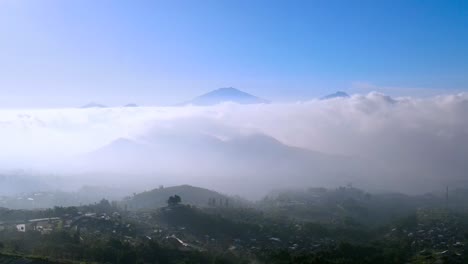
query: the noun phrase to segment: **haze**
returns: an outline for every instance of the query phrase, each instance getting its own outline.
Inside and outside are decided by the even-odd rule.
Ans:
[[[365,95],[283,104],[252,104],[246,105],[229,102],[208,106],[91,108],[85,109],[2,110],[0,114],[2,151],[0,155],[4,169],[26,169],[43,174],[51,173],[66,177],[76,177],[81,174],[93,173],[92,179],[83,180],[82,184],[109,184],[114,186],[126,181],[120,175],[130,178],[132,182],[141,177],[138,186],[165,184],[197,183],[231,193],[240,193],[251,197],[255,193],[264,193],[270,189],[308,185],[317,186],[353,183],[369,188],[415,192],[431,191],[446,185],[466,185],[467,143],[465,139],[468,132],[468,94],[442,96],[424,99],[406,98],[392,98],[375,92]],[[299,154],[294,147],[311,151]],[[247,177],[250,183],[248,187],[242,186]]]
[[[202,3],[186,1],[137,1],[0,1],[0,166],[5,194],[45,190],[75,190],[86,184],[124,189],[126,194],[167,185],[191,184],[257,200],[273,189],[313,186],[337,187],[351,183],[367,190],[421,193],[443,189],[447,186],[468,187],[468,120],[468,44],[466,3],[456,1],[448,5],[439,1],[341,2],[298,1],[293,4],[267,1],[207,1]]]

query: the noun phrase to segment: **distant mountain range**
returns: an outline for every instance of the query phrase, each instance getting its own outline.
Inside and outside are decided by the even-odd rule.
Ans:
[[[352,158],[342,156],[330,155],[306,149],[288,146],[273,138],[263,134],[241,135],[222,140],[217,137],[200,133],[161,133],[157,132],[137,139],[118,139],[103,147],[85,155],[80,159],[89,171],[126,174],[152,175],[153,184],[174,184],[181,183],[194,184],[228,192],[233,189],[246,191],[239,194],[251,197],[255,191],[259,196],[264,191],[279,187],[297,187],[297,183],[314,185],[331,186],[342,184],[343,175],[348,175],[347,180],[354,182],[358,182],[357,176],[365,176],[370,173],[375,173],[372,169],[362,166],[363,162]],[[365,172],[359,169],[365,167]]]
[[[215,90],[199,96],[189,101],[183,103],[180,105],[199,105],[203,106],[214,105],[225,102],[232,102],[242,104],[256,104],[269,103],[269,101],[252,95],[245,92],[239,90],[235,88],[230,87],[228,88],[220,88]]]
[[[196,97],[193,99],[176,105],[179,106],[191,105],[204,106],[209,106],[218,104],[226,102],[231,102],[241,104],[266,104],[271,102],[240,90],[232,87],[227,88],[220,88]],[[346,92],[340,91],[335,92],[320,98],[322,100],[326,100],[336,98],[348,98],[350,97]],[[81,108],[104,108],[108,106],[101,104],[92,102],[82,106]],[[125,104],[124,107],[138,107],[138,105],[133,103]]]

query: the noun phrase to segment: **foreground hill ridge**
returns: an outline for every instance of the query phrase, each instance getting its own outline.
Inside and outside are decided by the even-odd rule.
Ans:
[[[130,197],[125,198],[123,202],[131,209],[153,209],[166,206],[168,198],[174,195],[179,195],[182,199],[183,204],[191,205],[201,207],[205,207],[210,206],[210,202],[214,199],[215,203],[225,205],[230,203],[230,205],[238,205],[242,202],[246,202],[239,198],[225,195],[210,189],[185,184],[181,185],[166,187],[161,186],[151,190],[136,194]]]

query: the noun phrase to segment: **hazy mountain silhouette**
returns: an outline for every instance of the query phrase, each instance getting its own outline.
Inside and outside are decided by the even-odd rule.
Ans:
[[[226,140],[222,140],[216,137],[200,133],[157,133],[152,135],[144,137],[134,140],[122,138],[118,139],[103,147],[89,154],[93,160],[105,158],[105,157],[115,159],[115,163],[123,164],[127,161],[138,161],[142,162],[147,159],[151,159],[153,165],[155,161],[168,158],[174,158],[186,161],[190,160],[194,161],[203,160],[210,162],[226,158],[225,162],[233,163],[238,162],[264,162],[268,161],[279,162],[289,160],[298,162],[302,159],[314,158],[317,159],[325,159],[332,156],[322,153],[300,148],[288,146],[269,136],[262,134],[256,134],[245,136],[239,136]],[[119,162],[118,159],[124,159]]]
[[[349,98],[350,96],[346,93],[342,91],[337,91],[337,92],[327,95],[321,98],[321,100],[324,100],[336,98]]]
[[[138,105],[134,103],[131,103],[124,105],[124,107],[138,107]]]
[[[188,104],[197,105],[214,105],[225,102],[233,102],[241,104],[253,104],[268,103],[268,101],[264,99],[260,98],[239,90],[235,88],[220,88],[215,90],[199,96],[189,101],[182,103],[182,105],[190,105]]]
[[[81,108],[104,108],[108,107],[106,106],[105,105],[93,102],[91,102],[85,105],[81,106]]]
[[[263,134],[257,134],[245,136],[237,136],[226,140],[222,140],[216,137],[199,133],[156,133],[136,140],[124,139],[119,139],[95,151],[88,154],[84,157],[85,167],[104,172],[108,172],[151,175],[157,175],[157,182],[168,184],[195,184],[224,191],[228,191],[235,188],[237,193],[248,196],[254,192],[260,194],[265,191],[280,187],[295,186],[299,184],[324,185],[328,186],[342,184],[343,174],[350,181],[357,182],[357,177],[364,176],[360,170],[362,162],[348,157],[331,155],[296,147],[288,146],[273,138]],[[365,167],[367,173],[375,173],[371,168]]]

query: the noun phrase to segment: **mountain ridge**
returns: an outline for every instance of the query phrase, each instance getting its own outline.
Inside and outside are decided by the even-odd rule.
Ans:
[[[226,102],[232,102],[240,104],[260,104],[269,103],[269,101],[256,96],[250,94],[235,88],[230,87],[220,88],[209,92],[196,97],[193,99],[185,102],[180,105],[194,105],[207,106],[214,105]]]
[[[337,91],[337,92],[330,94],[327,95],[320,98],[320,100],[325,100],[337,98],[348,98],[351,96],[345,92],[341,91]]]

